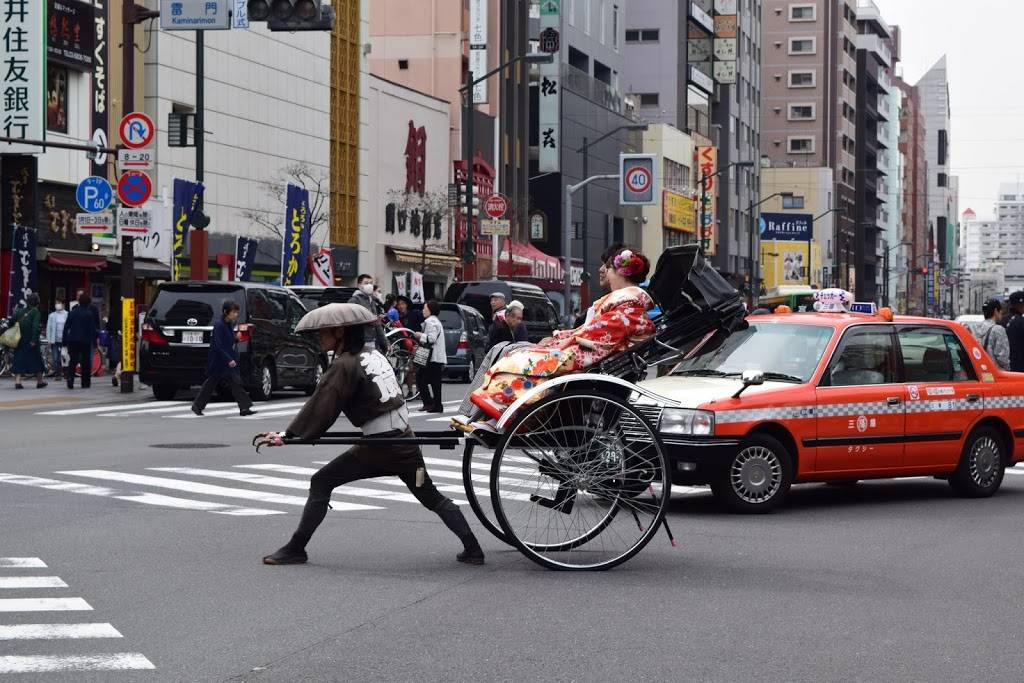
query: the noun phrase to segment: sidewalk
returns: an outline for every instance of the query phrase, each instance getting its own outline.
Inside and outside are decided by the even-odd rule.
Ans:
[[[109,374],[93,378],[90,389],[81,389],[80,378],[76,378],[75,390],[68,390],[65,381],[61,379],[47,378],[48,386],[41,389],[36,388],[34,378],[23,380],[24,390],[15,390],[13,377],[0,378],[0,411],[12,409],[59,405],[80,405],[85,406],[93,404],[117,402],[132,403],[155,400],[148,386],[140,385],[136,377],[135,392],[122,395],[120,387],[112,387]]]

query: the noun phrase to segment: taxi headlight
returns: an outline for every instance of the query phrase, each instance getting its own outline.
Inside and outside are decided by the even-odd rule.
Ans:
[[[674,408],[666,408],[662,413],[659,424],[659,431],[664,434],[690,435],[709,436],[714,434],[714,414],[708,411]]]

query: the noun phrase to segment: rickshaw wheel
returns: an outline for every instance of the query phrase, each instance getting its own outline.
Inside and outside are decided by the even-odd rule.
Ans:
[[[647,544],[662,522],[672,486],[660,438],[644,416],[624,399],[601,391],[571,391],[553,394],[524,409],[504,433],[495,452],[490,475],[491,501],[499,526],[522,553],[545,568],[560,570],[605,570],[627,561]]]
[[[482,526],[498,539],[509,545],[513,545],[511,538],[503,531],[494,519],[493,508],[489,502],[490,494],[486,472],[490,470],[493,459],[493,451],[471,440],[467,440],[462,463],[462,471],[465,494],[471,508],[476,515]],[[482,502],[478,496],[478,492],[489,500]]]

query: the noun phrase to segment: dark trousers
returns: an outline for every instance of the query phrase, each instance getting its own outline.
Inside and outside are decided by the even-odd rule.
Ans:
[[[295,551],[304,548],[326,515],[333,490],[338,487],[357,480],[386,476],[398,476],[420,503],[426,508],[439,514],[445,522],[460,538],[471,536],[469,527],[461,513],[449,500],[437,490],[426,471],[420,449],[414,445],[388,446],[377,446],[367,443],[353,446],[323,467],[312,476],[309,494],[299,525],[289,544]],[[417,470],[423,468],[422,485],[416,486]],[[380,435],[391,437],[400,436],[397,432]],[[413,433],[409,429],[403,436],[413,437]]]
[[[67,386],[73,389],[76,366],[81,365],[81,384],[82,388],[90,388],[91,384],[92,360],[92,348],[91,344],[74,343],[67,343],[69,354],[69,364],[67,370]]]
[[[240,376],[237,372],[220,377],[209,377],[203,384],[200,391],[192,405],[193,409],[200,411],[204,410],[218,387],[223,383],[227,384],[234,400],[238,404],[240,412],[247,410],[252,406],[252,401],[243,386]]]
[[[443,412],[442,397],[442,379],[444,364],[430,361],[426,366],[419,367],[417,374],[417,383],[425,410],[435,412]]]

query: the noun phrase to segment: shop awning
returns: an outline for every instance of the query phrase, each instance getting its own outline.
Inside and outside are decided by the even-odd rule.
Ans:
[[[395,248],[388,246],[387,252],[400,262],[412,264],[421,264],[423,261],[423,252],[415,250]],[[426,265],[450,267],[458,265],[460,261],[457,256],[451,254],[426,251]]]
[[[557,257],[550,256],[531,244],[511,243],[511,262],[509,255],[510,241],[505,239],[499,252],[498,267],[499,275],[507,277],[528,277],[545,280],[560,281],[564,276],[564,270],[560,261]]]
[[[137,279],[171,279],[170,266],[154,259],[142,258],[134,258],[134,274]],[[109,262],[110,269],[114,271],[108,274],[115,276],[120,274],[121,260],[119,257],[110,257]]]
[[[46,254],[46,263],[51,266],[82,270],[98,270],[104,268],[108,262],[105,256],[83,252],[61,251],[48,250]]]

